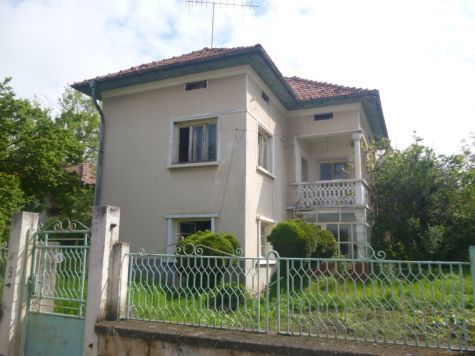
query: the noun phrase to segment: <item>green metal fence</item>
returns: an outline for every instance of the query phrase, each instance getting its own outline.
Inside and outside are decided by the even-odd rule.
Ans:
[[[45,228],[40,227],[35,235],[32,264],[32,277],[30,281],[30,311],[34,312],[67,315],[84,318],[85,314],[87,277],[87,268],[90,232],[88,227],[77,221],[66,220],[62,222],[55,222]]]
[[[379,343],[392,343],[461,350],[473,349],[475,340],[475,315],[469,262],[427,262],[393,261],[378,259],[374,253],[371,259],[313,259],[281,258],[273,251],[265,258],[253,258],[238,256],[201,256],[202,249],[195,247],[191,253],[175,255],[136,253],[129,253],[129,269],[127,318],[226,329],[260,332],[274,332],[283,334],[361,340]]]

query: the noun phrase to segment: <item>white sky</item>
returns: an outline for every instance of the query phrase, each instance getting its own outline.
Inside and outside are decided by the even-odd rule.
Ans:
[[[460,150],[460,142],[475,131],[475,0],[357,0],[252,0],[260,7],[254,10],[216,7],[215,47],[230,47],[261,43],[284,75],[296,75],[310,79],[380,90],[383,108],[390,137],[399,148],[411,143],[413,130],[440,153],[454,153]],[[32,98],[35,94],[43,104],[54,108],[64,87],[70,83],[154,60],[182,54],[210,45],[211,7],[188,7],[184,0],[23,0],[0,0],[0,77],[13,76],[13,86],[19,96]]]

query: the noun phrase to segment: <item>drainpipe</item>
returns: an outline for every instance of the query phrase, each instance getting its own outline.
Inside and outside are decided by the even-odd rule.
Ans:
[[[89,83],[91,90],[92,97],[94,105],[100,116],[100,129],[99,146],[99,150],[97,159],[96,174],[95,191],[94,202],[94,206],[98,206],[100,203],[101,194],[102,174],[103,162],[104,140],[105,123],[104,114],[102,109],[97,100],[97,92],[96,94],[97,86],[95,80],[91,80]]]

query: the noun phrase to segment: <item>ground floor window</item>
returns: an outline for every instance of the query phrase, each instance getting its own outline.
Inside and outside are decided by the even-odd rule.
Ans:
[[[274,220],[268,219],[258,218],[257,223],[258,221],[258,252],[260,257],[266,257],[268,253],[272,250],[272,246],[270,242],[269,242],[267,238],[270,234],[275,224]]]
[[[177,243],[181,240],[200,231],[210,230],[211,231],[215,231],[215,221],[218,215],[210,214],[204,214],[184,215],[178,214],[176,215],[170,215],[166,216],[168,223],[168,230],[167,253],[170,254],[174,254]]]

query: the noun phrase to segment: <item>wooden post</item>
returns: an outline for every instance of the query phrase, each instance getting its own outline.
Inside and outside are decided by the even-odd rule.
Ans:
[[[98,354],[98,338],[94,330],[96,323],[106,319],[107,309],[107,301],[108,297],[111,293],[111,287],[110,278],[112,271],[112,249],[114,244],[118,242],[119,234],[120,212],[119,207],[105,206],[94,207],[90,250],[89,255],[88,283],[87,296],[87,303],[84,334],[84,346],[83,351],[85,356],[94,356]]]
[[[26,320],[28,304],[29,279],[31,274],[31,264],[34,236],[37,228],[39,215],[37,213],[21,212],[14,215],[12,220],[4,282],[3,295],[1,307],[0,330],[0,355],[6,356],[21,355],[23,352],[23,347],[24,333],[26,329]]]

